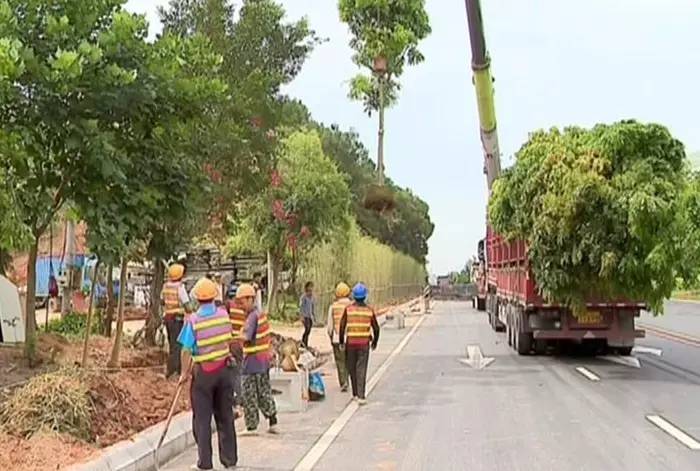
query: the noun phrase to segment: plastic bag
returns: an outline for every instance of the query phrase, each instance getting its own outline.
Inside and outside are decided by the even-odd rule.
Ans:
[[[321,373],[317,372],[310,372],[309,375],[309,399],[313,401],[317,401],[323,399],[325,396],[325,385],[322,378]]]

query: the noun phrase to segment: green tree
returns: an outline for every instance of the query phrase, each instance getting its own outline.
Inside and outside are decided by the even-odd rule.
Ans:
[[[214,185],[210,202],[209,221],[210,235],[216,240],[229,232],[231,222],[238,219],[245,205],[240,204],[267,187],[274,156],[279,143],[276,129],[286,117],[281,110],[286,99],[280,93],[281,87],[295,78],[318,40],[305,19],[288,23],[284,21],[285,10],[277,3],[270,0],[245,0],[238,9],[226,0],[171,0],[168,7],[160,10],[165,31],[184,36],[198,33],[208,38],[214,49],[223,59],[220,69],[221,76],[227,83],[232,100],[221,103],[216,107],[207,130],[194,136],[193,142],[200,151],[201,158],[208,163]]]
[[[352,59],[358,66],[369,71],[369,75],[362,73],[351,79],[350,98],[363,102],[366,112],[379,111],[378,143],[378,176],[379,184],[383,184],[385,171],[383,150],[384,128],[384,108],[397,102],[400,85],[399,80],[406,66],[418,64],[425,59],[418,47],[419,42],[428,36],[431,30],[424,0],[339,0],[339,11],[341,20],[347,24],[352,35],[350,45],[355,52]]]
[[[258,198],[247,219],[248,223],[259,236],[261,245],[267,248],[271,254],[272,276],[268,309],[275,304],[275,297],[279,287],[279,275],[285,256],[289,251],[298,264],[299,257],[315,246],[330,239],[332,234],[347,227],[350,195],[347,185],[332,161],[324,155],[319,136],[315,131],[297,131],[284,140],[280,156],[268,190]]]
[[[15,188],[19,214],[30,235],[26,305],[28,314],[34,312],[37,249],[39,237],[44,233],[54,216],[66,203],[92,193],[86,188],[104,188],[120,174],[119,156],[112,142],[112,134],[100,119],[119,91],[137,79],[132,60],[137,52],[128,47],[134,43],[127,40],[121,47],[121,41],[138,28],[141,18],[121,11],[122,0],[98,0],[90,2],[67,0],[52,3],[50,8],[41,0],[2,0],[0,4],[0,82],[4,100],[0,110],[0,126],[5,138],[17,139],[16,152],[0,154],[2,167],[7,168],[7,180]],[[33,315],[28,315],[26,352],[31,361],[34,356],[36,322]]]

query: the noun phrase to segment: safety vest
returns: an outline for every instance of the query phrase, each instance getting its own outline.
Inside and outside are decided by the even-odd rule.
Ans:
[[[162,292],[164,303],[164,317],[167,319],[180,318],[184,317],[185,311],[180,299],[179,293],[181,285],[181,282],[177,281],[169,281],[164,284]]]
[[[355,304],[350,304],[346,309],[347,316],[346,321],[346,330],[347,344],[354,346],[368,346],[371,339],[372,320],[374,316],[373,310],[369,307]]]
[[[334,327],[334,332],[337,334],[340,330],[340,324],[343,314],[345,310],[352,302],[349,298],[342,298],[337,300],[333,303],[331,307],[333,319]]]
[[[257,314],[251,313],[248,315],[258,315],[258,322],[255,340],[252,342],[247,342],[243,349],[245,357],[254,356],[260,360],[269,361],[271,354],[271,348],[270,327],[266,313]]]
[[[246,318],[246,314],[244,310],[238,306],[235,301],[229,301],[228,306],[228,311],[230,320],[233,330],[233,334],[236,339],[241,337],[241,331],[245,323]]]
[[[194,330],[197,349],[197,354],[193,356],[193,361],[201,365],[204,371],[210,371],[224,365],[229,354],[229,346],[232,340],[232,329],[228,313],[222,308],[218,308],[214,315],[205,317],[198,312],[192,316],[191,320]]]

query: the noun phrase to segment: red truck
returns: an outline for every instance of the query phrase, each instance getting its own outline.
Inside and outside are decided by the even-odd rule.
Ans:
[[[479,264],[474,273],[479,292],[475,302],[477,309],[486,308],[491,326],[496,330],[505,330],[509,344],[520,354],[544,353],[549,345],[564,341],[586,343],[605,350],[612,349],[619,354],[628,356],[631,352],[636,338],[644,337],[644,331],[635,328],[635,319],[645,307],[645,303],[630,301],[606,301],[591,299],[586,302],[586,311],[575,316],[567,306],[546,303],[541,297],[529,266],[526,243],[522,241],[507,241],[494,232],[487,223],[486,239],[479,242],[478,253]],[[486,48],[480,4],[479,0],[465,0],[467,12],[472,59],[473,81],[475,86],[484,159],[484,167],[489,193],[501,170],[494,100],[493,80],[490,67],[490,58]]]

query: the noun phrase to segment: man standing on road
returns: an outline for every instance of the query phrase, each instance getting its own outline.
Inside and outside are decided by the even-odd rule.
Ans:
[[[251,284],[241,284],[237,290],[236,299],[247,314],[246,321],[241,334],[244,343],[243,378],[243,391],[244,413],[246,428],[245,435],[252,435],[257,433],[260,411],[269,421],[269,433],[276,433],[277,418],[276,413],[276,407],[272,393],[269,374],[272,345],[271,347],[270,326],[266,314],[259,311],[256,306],[256,290]]]
[[[182,346],[182,363],[187,366],[179,378],[182,385],[187,379],[191,361],[193,361],[192,407],[193,411],[193,429],[198,451],[198,463],[191,469],[198,470],[213,470],[211,421],[213,415],[216,422],[219,446],[219,458],[223,466],[228,469],[233,469],[237,463],[237,443],[233,415],[233,384],[232,377],[228,369],[232,331],[229,315],[224,308],[216,306],[215,302],[219,289],[213,281],[203,278],[195,285],[193,293],[199,303],[199,308],[188,320],[181,332],[178,340]]]
[[[350,295],[350,287],[346,284],[342,282],[337,285],[335,292],[336,300],[329,308],[327,322],[327,328],[328,334],[331,340],[337,371],[339,383],[342,393],[348,390],[348,374],[347,370],[345,352],[340,346],[339,336],[340,328],[340,323],[345,310],[352,302],[349,297]]]
[[[190,310],[190,299],[182,281],[185,269],[183,265],[175,263],[168,268],[169,281],[164,284],[161,293],[161,303],[163,307],[164,319],[164,323],[166,328],[169,346],[169,353],[166,370],[166,378],[170,378],[172,375],[181,373],[180,350],[180,346],[177,340],[183,326],[185,312]]]
[[[313,295],[313,289],[314,287],[312,282],[308,281],[305,285],[304,292],[299,301],[300,316],[304,327],[304,331],[301,342],[304,347],[308,349],[308,342],[312,327],[315,320],[315,299]]]
[[[379,337],[380,329],[374,310],[366,304],[368,290],[364,284],[358,283],[353,287],[352,294],[355,301],[345,309],[340,322],[339,334],[340,348],[347,346],[346,352],[347,366],[352,384],[353,398],[357,400],[359,405],[365,405],[367,401],[365,392],[367,368],[369,357],[370,343],[372,351],[376,349]]]

